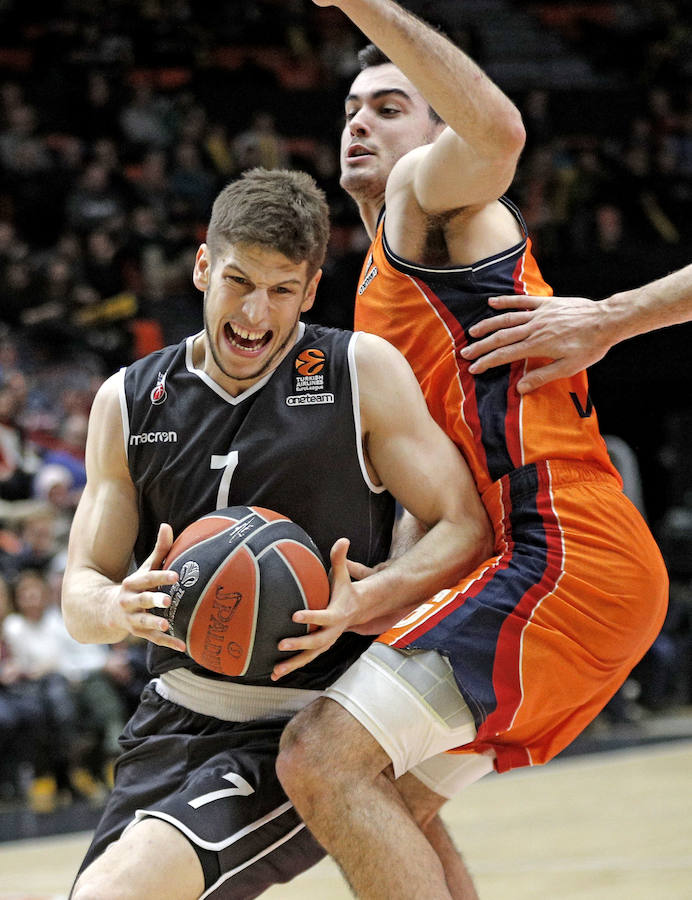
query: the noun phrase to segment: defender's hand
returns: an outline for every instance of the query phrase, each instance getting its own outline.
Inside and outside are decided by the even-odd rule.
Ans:
[[[558,378],[570,377],[601,359],[612,345],[611,335],[605,327],[603,311],[597,301],[576,297],[566,297],[510,295],[490,298],[488,302],[495,309],[511,310],[500,315],[489,317],[469,328],[472,337],[480,338],[460,352],[466,360],[474,360],[468,370],[473,374],[480,374],[490,368],[529,358],[549,358],[551,362],[527,372],[517,383],[519,393],[527,393]]]
[[[331,562],[330,582],[331,586],[330,602],[326,608],[321,610],[299,610],[292,617],[295,622],[317,626],[317,630],[305,636],[285,639],[279,642],[278,647],[279,651],[298,651],[294,657],[276,664],[270,677],[274,681],[305,665],[330,648],[341,635],[352,624],[358,608],[355,591],[348,566],[357,566],[347,560],[347,554],[350,544],[347,538],[341,538],[335,542],[330,554]]]

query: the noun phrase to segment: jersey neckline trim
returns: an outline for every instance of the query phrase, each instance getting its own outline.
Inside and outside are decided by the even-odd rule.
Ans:
[[[516,219],[524,235],[523,239],[506,250],[480,260],[470,265],[462,266],[455,265],[438,267],[433,267],[415,263],[398,256],[391,248],[386,237],[384,226],[385,208],[382,208],[379,221],[382,225],[382,244],[385,257],[395,268],[409,274],[444,275],[455,275],[463,273],[474,273],[495,264],[522,255],[527,245],[528,235],[526,226],[521,213],[512,201],[503,196],[498,199]]]
[[[240,404],[260,390],[268,383],[287,357],[289,352],[302,340],[305,334],[306,326],[305,322],[300,321],[295,342],[277,366],[254,384],[236,396],[229,393],[205,372],[195,367],[192,360],[194,340],[203,334],[203,332],[188,336],[186,340],[185,357],[185,364],[188,371],[197,377],[215,393],[231,405],[235,406]]]

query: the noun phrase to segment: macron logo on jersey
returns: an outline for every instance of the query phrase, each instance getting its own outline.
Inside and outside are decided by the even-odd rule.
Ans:
[[[160,443],[177,442],[178,438],[176,431],[155,431],[136,434],[131,435],[129,439],[129,445],[136,445],[151,443]]]

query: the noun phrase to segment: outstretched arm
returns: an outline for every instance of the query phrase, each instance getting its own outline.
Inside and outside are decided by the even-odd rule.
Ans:
[[[461,352],[465,359],[474,361],[469,369],[474,374],[479,374],[492,367],[527,358],[549,358],[551,362],[530,371],[516,384],[520,393],[527,393],[557,378],[569,377],[601,359],[614,344],[636,335],[692,319],[692,264],[642,287],[615,294],[599,302],[579,297],[506,296],[490,298],[489,303],[494,309],[510,311],[486,319],[470,328],[470,334],[477,340]]]
[[[162,525],[153,552],[138,570],[127,575],[138,528],[138,516],[136,495],[126,462],[118,390],[118,376],[113,376],[100,389],[95,399],[90,417],[86,451],[87,482],[74,517],[70,534],[67,563],[63,582],[62,605],[66,626],[74,638],[85,643],[116,643],[130,634],[183,652],[186,645],[168,634],[168,621],[150,612],[151,608],[170,605],[170,597],[158,589],[177,580],[176,573],[160,569],[174,538],[169,525]]]
[[[466,206],[490,202],[501,196],[512,181],[517,161],[526,139],[520,111],[467,54],[436,30],[392,0],[313,0],[319,6],[336,5],[403,72],[429,104],[448,126],[415,165],[415,191],[420,206],[430,212],[441,212]]]

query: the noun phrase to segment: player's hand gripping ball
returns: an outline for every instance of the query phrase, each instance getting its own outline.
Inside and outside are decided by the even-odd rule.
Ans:
[[[319,550],[304,530],[290,519],[264,508],[238,506],[215,511],[190,524],[175,540],[163,566],[179,573],[179,581],[166,589],[171,594],[171,606],[159,612],[169,621],[171,634],[186,642],[188,655],[204,668],[223,675],[253,678],[269,675],[277,661],[293,654],[277,651],[279,639],[305,635],[312,627],[292,622],[292,615],[296,610],[324,608],[329,600],[329,581]]]

